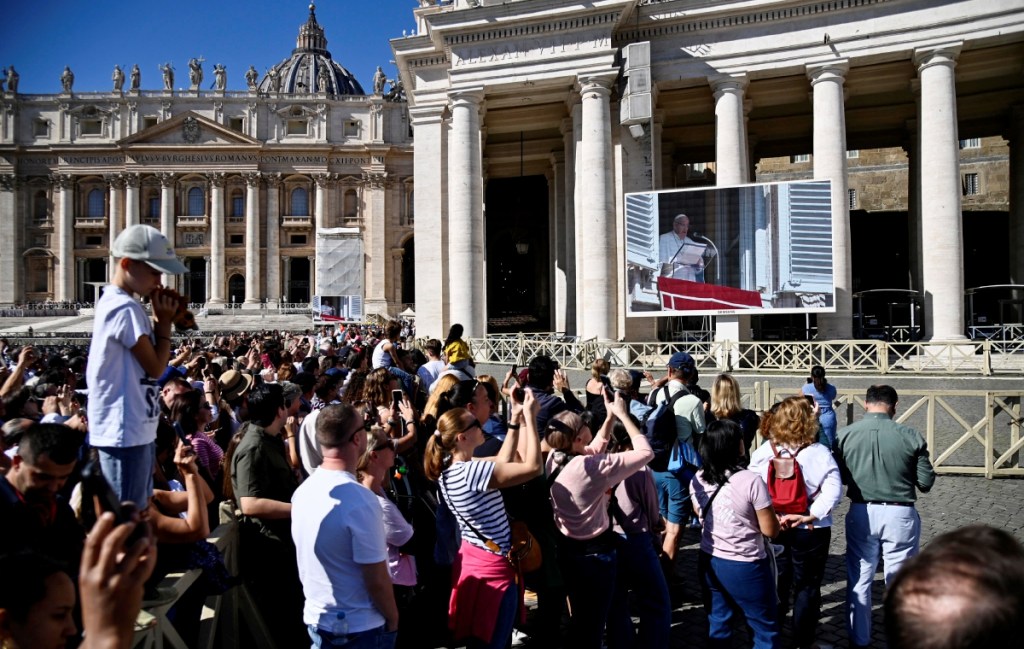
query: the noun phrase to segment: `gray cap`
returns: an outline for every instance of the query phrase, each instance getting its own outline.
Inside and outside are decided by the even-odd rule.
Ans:
[[[114,257],[143,261],[152,267],[166,274],[180,274],[188,272],[188,268],[177,259],[173,248],[165,236],[157,229],[147,225],[138,224],[130,226],[121,232],[114,241],[111,252]]]

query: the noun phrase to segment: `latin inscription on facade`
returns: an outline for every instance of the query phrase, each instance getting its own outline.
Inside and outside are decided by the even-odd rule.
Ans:
[[[610,48],[610,39],[606,36],[597,36],[592,38],[585,38],[578,40],[562,39],[555,37],[547,38],[529,39],[519,42],[453,49],[451,54],[453,68],[484,64],[517,61],[537,60],[547,57],[586,51],[603,50]]]

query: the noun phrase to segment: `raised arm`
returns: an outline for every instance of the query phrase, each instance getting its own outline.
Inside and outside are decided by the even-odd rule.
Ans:
[[[539,411],[539,402],[535,400],[532,393],[527,389],[523,405],[524,421],[517,436],[511,429],[498,456],[505,454],[505,446],[511,444],[518,448],[520,459],[511,461],[496,461],[494,470],[488,488],[497,489],[520,485],[541,474],[542,470],[539,435],[536,429],[536,416]]]

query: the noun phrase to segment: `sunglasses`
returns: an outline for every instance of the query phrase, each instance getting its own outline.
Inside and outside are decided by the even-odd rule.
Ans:
[[[475,418],[474,421],[459,432],[463,434],[467,433],[473,429],[474,427],[482,429],[479,422]]]
[[[390,439],[386,441],[381,443],[375,444],[371,451],[378,452],[386,449],[395,450],[394,446]]]

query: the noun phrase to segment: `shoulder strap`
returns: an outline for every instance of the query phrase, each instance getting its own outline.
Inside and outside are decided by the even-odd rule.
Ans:
[[[727,475],[725,480],[714,493],[713,493],[708,502],[702,509],[702,520],[706,520],[707,514],[709,512],[713,502],[728,482],[732,475],[732,474]]]
[[[449,509],[480,539],[483,541],[485,546],[493,552],[500,554],[501,550],[499,545],[487,537],[483,534],[465,518],[461,514],[454,506],[447,494],[447,487],[444,473],[442,472],[440,476],[443,487],[443,495],[447,504]]]
[[[564,468],[566,466],[563,464],[558,464],[546,480],[548,489],[550,490],[558,476]]]
[[[774,457],[777,458],[781,457],[779,452],[773,441],[769,440],[769,443],[773,453]]]

